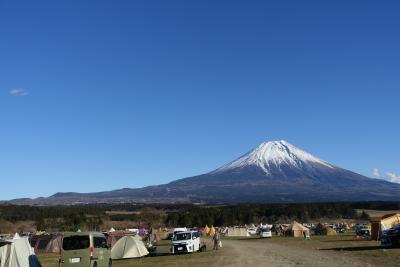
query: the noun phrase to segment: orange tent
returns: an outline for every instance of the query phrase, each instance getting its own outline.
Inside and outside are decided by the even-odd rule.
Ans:
[[[210,228],[206,225],[204,229],[204,232],[207,236],[210,230]]]
[[[212,225],[208,233],[208,235],[213,237],[215,235],[216,231],[214,227]]]

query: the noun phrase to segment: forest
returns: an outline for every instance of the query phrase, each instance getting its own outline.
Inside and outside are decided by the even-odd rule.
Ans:
[[[96,204],[61,206],[46,206],[0,205],[0,232],[32,230],[61,231],[73,230],[78,227],[84,229],[102,229],[118,222],[135,227],[152,225],[157,227],[166,226],[184,226],[193,227],[204,226],[205,224],[217,226],[240,225],[263,222],[264,223],[285,223],[295,220],[303,222],[315,221],[319,219],[356,219],[369,220],[368,215],[364,212],[360,213],[356,211],[365,209],[384,210],[400,210],[400,202],[377,202],[346,202],[324,203],[276,204],[245,204],[212,206],[204,205],[176,204]]]

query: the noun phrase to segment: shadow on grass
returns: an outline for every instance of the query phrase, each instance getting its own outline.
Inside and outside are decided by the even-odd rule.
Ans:
[[[379,246],[364,246],[360,247],[360,246],[358,247],[349,247],[331,248],[320,249],[318,250],[325,251],[360,251],[379,250],[381,250],[385,249]]]
[[[233,239],[222,239],[222,243],[224,241],[256,241],[271,240],[271,238],[235,238]]]
[[[155,252],[150,253],[148,256],[151,257],[155,257],[168,256],[175,255],[171,253]]]
[[[151,252],[153,253],[149,253],[147,257],[155,257],[172,256],[184,256],[193,255],[193,253],[177,253],[173,254],[172,252]],[[201,252],[197,252],[194,254],[209,254],[213,253],[213,250],[206,250],[208,251]]]
[[[320,240],[320,242],[328,243],[333,242],[364,242],[375,241],[373,240],[369,240],[371,239],[365,240],[358,240],[348,239],[344,239],[342,240]]]

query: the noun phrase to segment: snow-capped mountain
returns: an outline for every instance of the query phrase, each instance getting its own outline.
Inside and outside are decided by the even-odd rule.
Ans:
[[[312,170],[324,167],[332,169],[336,167],[294,146],[283,140],[280,141],[273,141],[265,142],[236,160],[223,166],[212,172],[214,174],[252,166],[253,167],[257,167],[264,171],[266,175],[272,175],[274,169],[280,170],[282,165],[302,170],[312,171]]]
[[[15,200],[14,203],[60,204],[79,202],[170,202],[236,203],[241,202],[303,202],[338,201],[389,200],[400,200],[400,185],[382,180],[369,178],[336,166],[318,158],[283,140],[262,143],[254,149],[235,160],[215,170],[205,174],[177,180],[167,184],[134,189],[127,188],[118,190],[94,193],[58,193],[48,198],[41,198],[34,200]]]

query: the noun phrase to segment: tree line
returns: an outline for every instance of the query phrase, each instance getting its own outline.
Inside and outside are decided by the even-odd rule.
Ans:
[[[293,220],[297,220],[301,222],[307,222],[311,220],[316,220],[321,218],[338,219],[360,219],[360,215],[356,211],[350,203],[309,203],[305,204],[246,204],[230,206],[202,208],[198,207],[185,208],[177,212],[168,213],[166,220],[166,224],[171,226],[174,225],[197,226],[210,225],[220,226],[241,225],[255,223],[287,223]],[[366,214],[363,214],[365,220]]]
[[[285,223],[295,220],[306,222],[322,218],[337,219],[368,219],[368,215],[364,212],[360,214],[355,209],[362,209],[395,210],[400,208],[400,202],[346,202],[322,203],[276,204],[246,204],[210,206],[205,205],[177,204],[96,204],[61,206],[38,206],[16,205],[0,205],[0,232],[5,226],[16,222],[27,221],[33,222],[38,230],[61,231],[73,230],[78,227],[84,229],[99,229],[105,221],[124,221],[131,222],[133,226],[150,225],[156,221],[161,226],[188,226],[192,227],[208,225],[222,226],[235,225],[241,225],[260,222],[265,223]]]

